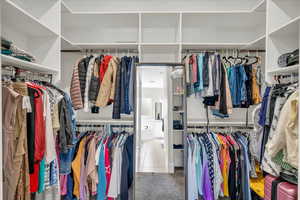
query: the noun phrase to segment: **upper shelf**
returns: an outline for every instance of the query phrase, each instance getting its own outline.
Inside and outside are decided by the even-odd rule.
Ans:
[[[13,2],[9,0],[5,0],[3,4],[2,11],[2,18],[5,19],[3,26],[5,27],[7,26],[12,27],[21,33],[32,36],[36,37],[45,36],[58,36],[58,33],[55,32],[46,25],[43,23],[38,19]]]
[[[64,13],[72,13],[71,9],[69,8],[67,4],[63,1],[61,1],[61,12]]]
[[[262,12],[266,11],[266,0],[261,0],[263,1],[260,1],[257,5],[253,7],[252,11],[255,12]]]
[[[247,0],[243,1],[243,4],[238,4],[233,0],[227,0],[226,2],[218,1],[214,2],[214,0],[206,1],[208,2],[199,1],[179,0],[175,2],[173,0],[169,0],[171,3],[165,2],[163,5],[160,0],[154,0],[150,1],[146,0],[135,1],[129,2],[125,2],[122,0],[108,1],[105,5],[99,1],[89,0],[89,4],[85,1],[72,1],[62,0],[63,7],[62,12],[68,12],[72,14],[137,14],[141,13],[150,14],[174,14],[178,13],[189,14],[193,13],[197,14],[232,13],[243,13],[262,12],[266,10],[266,0],[256,0],[255,2]]]
[[[2,65],[12,65],[19,68],[27,70],[34,70],[38,72],[45,72],[53,74],[55,74],[59,72],[59,70],[51,67],[35,63],[26,61],[24,61],[20,59],[5,55],[1,55],[1,61]]]
[[[183,43],[178,42],[172,43],[140,43],[141,47],[178,47],[182,44],[182,49],[194,49],[192,48],[199,49],[197,48],[206,49],[220,49],[224,48],[232,49],[230,48],[237,49],[251,49],[264,50],[265,48],[265,35],[262,36],[248,43]],[[111,50],[118,49],[138,49],[138,47],[139,43],[74,43],[62,36],[61,38],[61,42],[62,50],[68,50],[91,49],[113,49]]]
[[[242,49],[261,50],[265,50],[265,39],[266,39],[265,35],[262,36],[248,43],[183,43],[182,45],[182,49],[191,49],[195,48],[208,49],[218,49],[222,48],[237,49]]]
[[[247,43],[183,43],[182,45],[182,49],[194,49],[192,48],[199,49],[213,49],[232,48],[237,49],[247,45]]]
[[[241,48],[244,49],[260,50],[265,50],[266,46],[266,35],[264,35],[250,42]]]
[[[73,43],[73,45],[78,47],[82,49],[111,49],[113,50],[117,48],[120,49],[137,49],[138,47],[138,43]]]
[[[274,68],[276,69],[272,69],[268,71],[266,71],[270,74],[275,74],[273,75],[279,74],[283,74],[298,73],[299,71],[299,65],[295,65],[293,66],[285,67],[279,68],[281,67]]]
[[[79,50],[80,48],[76,46],[70,41],[63,36],[61,36],[61,49],[64,50]]]
[[[291,20],[285,24],[281,26],[269,33],[270,36],[286,36],[297,35],[299,32],[299,30],[300,16],[297,17]]]
[[[110,49],[113,51],[116,49],[138,49],[138,43],[74,43],[67,39],[63,36],[61,36],[61,46],[62,50],[71,50],[96,49]]]

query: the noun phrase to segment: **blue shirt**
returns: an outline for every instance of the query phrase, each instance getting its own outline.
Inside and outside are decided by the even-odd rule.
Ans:
[[[269,96],[271,89],[271,87],[266,87],[263,98],[259,114],[259,122],[258,120],[259,125],[264,126],[266,121],[266,115],[268,103]]]
[[[100,148],[99,160],[98,165],[98,178],[99,182],[97,186],[97,200],[105,200],[106,194],[106,177],[105,164],[104,153],[104,149],[103,144],[100,144],[98,148]]]

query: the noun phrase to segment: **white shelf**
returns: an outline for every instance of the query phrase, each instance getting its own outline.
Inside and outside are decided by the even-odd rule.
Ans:
[[[280,36],[295,35],[299,33],[299,28],[300,16],[297,17],[291,20],[285,24],[270,32],[269,35],[272,36]]]
[[[266,35],[264,35],[250,42],[246,45],[243,47],[241,48],[244,49],[250,49],[265,50],[266,46]]]
[[[169,46],[173,47],[174,46],[178,46],[181,44],[179,43],[141,43],[141,47],[142,46],[157,47],[164,46],[166,47]]]
[[[173,129],[173,132],[183,132],[185,130],[179,130]]]
[[[138,49],[138,43],[74,43],[67,39],[66,37],[62,36],[61,37],[61,42],[62,40],[61,47],[62,45],[62,50],[70,50],[89,49],[112,49],[112,51],[115,49]]]
[[[84,7],[77,3],[76,1],[76,5],[71,2],[66,3],[64,0],[62,0],[62,3],[66,9],[64,10],[73,14],[88,14],[86,15],[93,14],[141,14],[139,13],[146,14],[178,14],[180,13],[185,14],[189,14],[193,13],[198,14],[203,14],[234,13],[238,14],[239,13],[248,13],[265,11],[266,7],[266,0],[261,0],[259,1],[257,0],[257,3],[251,7],[237,8],[232,8],[232,6],[230,6],[228,10],[223,9],[217,10],[213,9],[203,10],[196,8],[192,5],[188,9],[184,8],[181,6],[177,5],[177,8],[181,8],[181,10],[173,9],[169,10],[157,8],[153,10],[148,10],[149,6],[147,7],[148,9],[142,9],[138,7],[140,5],[135,4],[135,9],[123,10],[108,9],[102,10],[96,9],[94,8],[98,5],[94,4],[93,9],[94,10],[87,9],[88,7],[86,4],[84,8],[81,7]],[[79,9],[74,10],[69,6],[67,5],[73,5],[73,6],[78,8]],[[189,5],[189,2],[182,1],[186,4]],[[199,6],[203,7],[203,3],[200,3]],[[156,4],[153,2],[151,6]],[[225,3],[227,8],[227,5],[231,4]],[[218,1],[218,4],[222,3]],[[168,5],[167,1],[165,4]],[[81,11],[81,10],[85,10],[86,11]],[[163,5],[159,6],[163,7]],[[116,8],[115,5],[114,8]],[[128,7],[128,2],[127,5]],[[210,4],[213,5],[215,4]]]
[[[261,0],[263,1],[260,1],[257,5],[253,7],[251,11],[254,12],[262,12],[266,11],[266,0]]]
[[[199,49],[210,49],[231,48],[240,48],[247,45],[247,43],[183,43],[182,45],[182,49],[194,49],[192,48]]]
[[[184,111],[183,110],[180,110],[176,111],[172,111],[175,113],[184,113]]]
[[[24,61],[20,59],[5,55],[1,55],[2,65],[10,65],[21,68],[22,69],[29,70],[33,70],[39,72],[45,72],[53,74],[55,74],[59,72],[57,69],[43,65],[26,61]]]
[[[295,73],[299,72],[299,65],[293,65],[295,66],[283,67],[281,68],[277,67],[276,69],[272,69],[269,71],[267,71],[267,73],[272,74],[284,74]]]
[[[82,49],[111,49],[113,50],[117,48],[120,49],[138,49],[138,43],[72,43],[73,46],[76,46]]]
[[[13,27],[16,29],[16,30],[31,36],[58,36],[58,33],[55,32],[43,23],[38,19],[17,5],[11,1],[9,0],[5,0],[3,5],[2,8],[2,18],[5,19],[5,24],[4,29],[6,25]]]
[[[71,9],[70,9],[66,3],[62,0],[61,3],[61,12],[64,13],[72,13]]]
[[[183,96],[185,94],[183,93],[173,93],[174,96]]]
[[[64,50],[76,50],[81,49],[77,46],[76,46],[70,41],[63,36],[61,36],[61,49]]]

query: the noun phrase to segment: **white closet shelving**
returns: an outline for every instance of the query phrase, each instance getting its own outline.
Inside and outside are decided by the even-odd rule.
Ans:
[[[272,82],[272,76],[278,74],[298,72],[299,68],[299,65],[282,68],[278,67],[277,61],[279,56],[285,53],[291,52],[299,48],[300,42],[300,0],[287,0],[283,1],[277,0],[267,0],[267,31],[266,48],[267,52],[266,57],[266,78],[268,82]]]
[[[1,2],[1,11],[2,25],[1,36],[13,42],[13,44],[19,48],[24,50],[32,55],[36,58],[36,63],[29,62],[25,61],[5,55],[1,55],[1,63],[7,65],[11,65],[22,68],[43,72],[47,72],[55,74],[59,74],[60,70],[60,51],[61,47],[60,38],[60,9],[61,5],[59,0],[50,0],[40,1],[30,0],[26,1],[18,0],[5,0]]]
[[[163,2],[156,0],[150,2],[145,0],[139,1],[126,1],[126,6],[124,1],[118,0],[113,0],[103,4],[99,1],[91,0],[84,2],[76,0],[66,0],[62,2],[62,27],[63,43],[62,48],[66,50],[79,49],[110,49],[112,53],[116,49],[135,49],[139,51],[140,61],[145,62],[177,62],[181,61],[181,51],[187,49],[230,49],[234,48],[243,49],[265,49],[265,36],[266,18],[265,14],[266,4],[266,0],[246,0],[241,3],[236,0],[229,0],[225,2],[215,1],[171,1]],[[94,24],[99,24],[99,28]]]

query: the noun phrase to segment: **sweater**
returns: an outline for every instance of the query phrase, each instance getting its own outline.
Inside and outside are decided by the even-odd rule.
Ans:
[[[284,105],[280,113],[276,131],[272,139],[267,146],[268,151],[271,157],[275,157],[278,152],[282,150],[286,151],[286,158],[287,162],[293,166],[293,167],[298,168],[298,105],[299,91],[296,91],[290,96]]]
[[[73,69],[73,73],[71,81],[70,94],[73,106],[75,110],[81,109],[83,108],[83,104],[82,100],[80,84],[78,68],[78,65],[81,59],[77,61]]]

